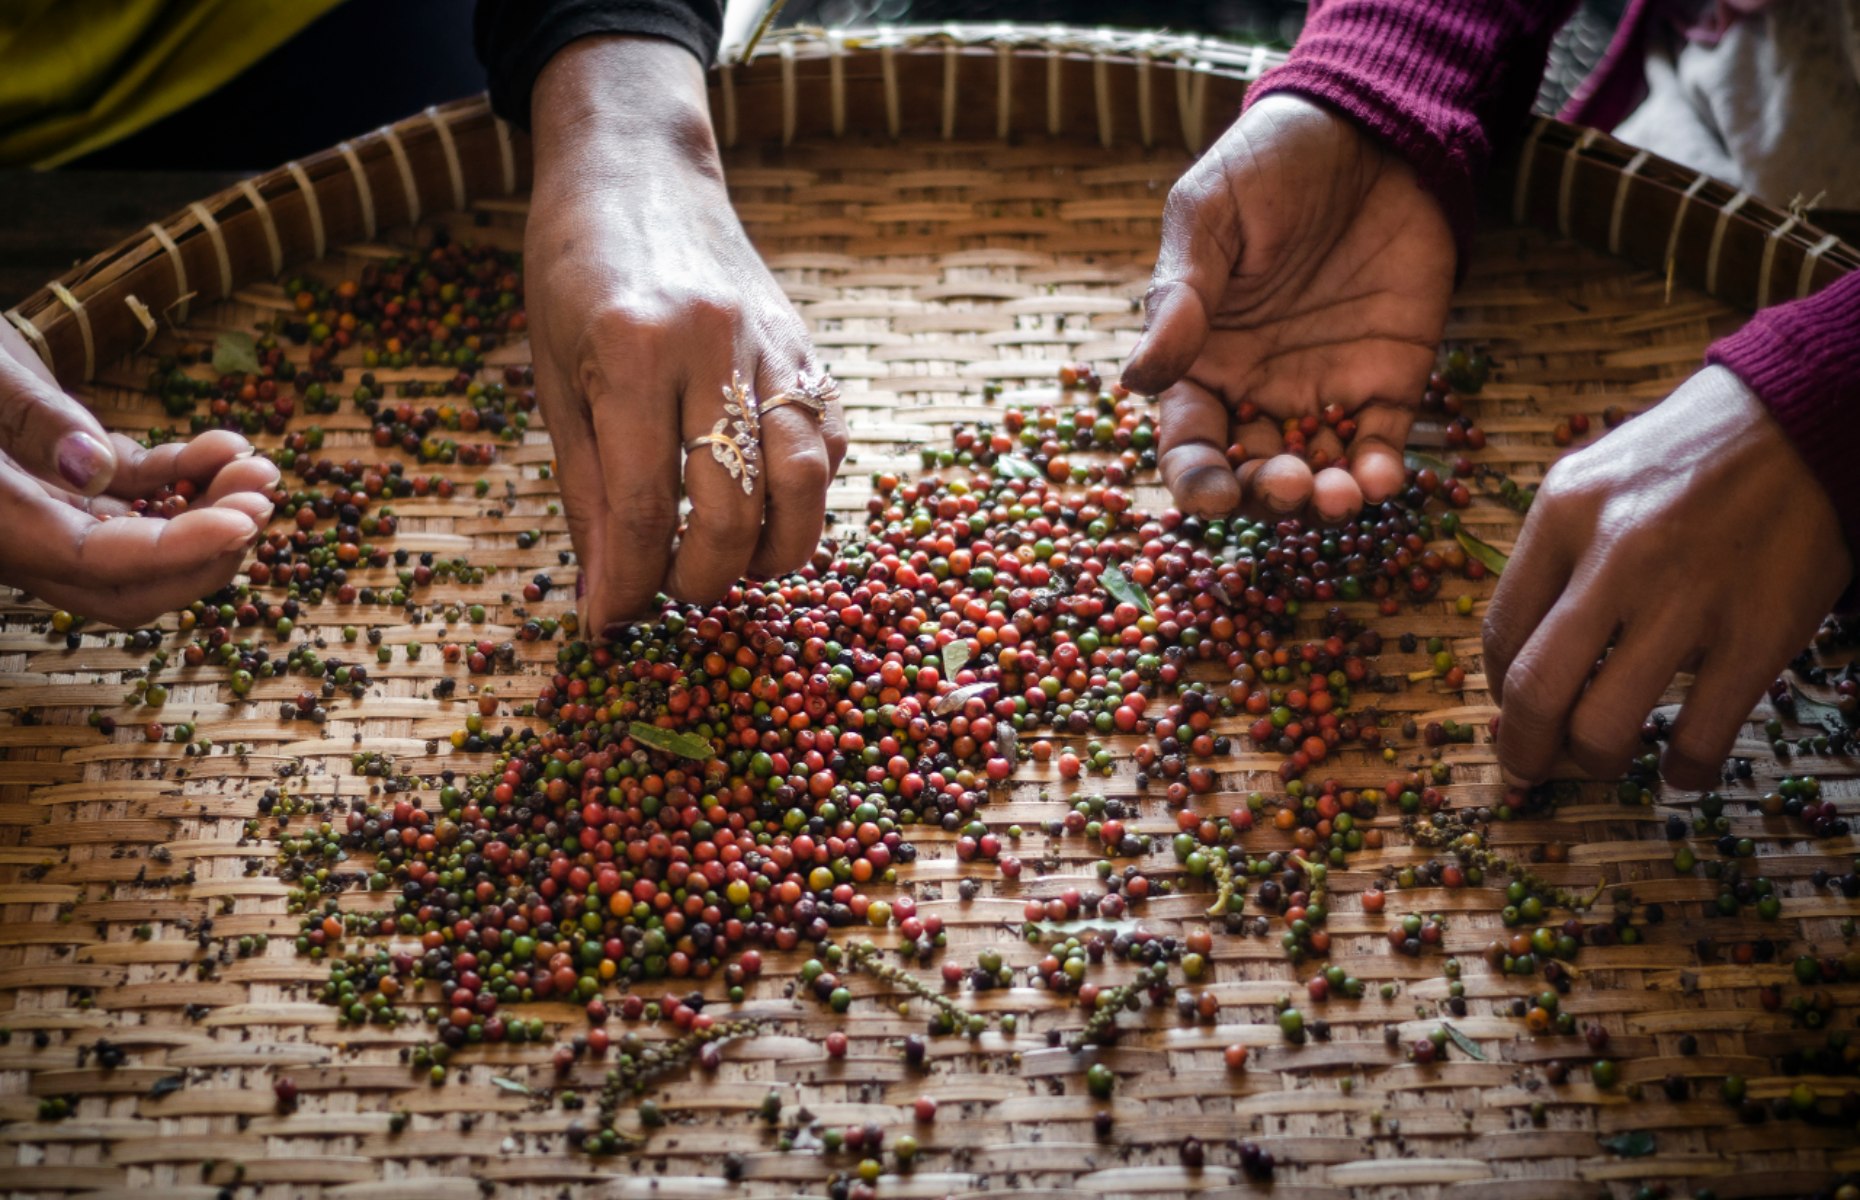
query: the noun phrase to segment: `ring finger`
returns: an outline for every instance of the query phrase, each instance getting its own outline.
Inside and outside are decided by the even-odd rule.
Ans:
[[[685,442],[684,487],[691,509],[684,534],[671,565],[667,584],[674,597],[693,604],[715,601],[745,574],[761,535],[767,471],[760,418],[752,388],[757,374],[747,355],[739,354],[739,365],[730,377],[694,373],[681,401],[681,421]]]
[[[835,465],[826,437],[827,404],[818,415],[802,402],[792,402],[763,408],[762,425],[767,473],[765,517],[761,537],[749,564],[750,572],[766,578],[799,568],[813,553],[823,532],[827,492]],[[765,360],[757,374],[757,395],[771,400],[796,387],[818,369],[805,360],[790,369],[775,368]]]

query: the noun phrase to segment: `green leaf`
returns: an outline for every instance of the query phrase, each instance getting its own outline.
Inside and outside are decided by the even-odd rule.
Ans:
[[[523,1096],[530,1096],[534,1094],[529,1087],[520,1081],[506,1077],[495,1076],[490,1080],[493,1085],[504,1091]]]
[[[1107,564],[1100,581],[1105,589],[1116,601],[1134,604],[1145,614],[1153,614],[1154,606],[1147,593],[1133,583],[1117,563]]]
[[[1035,479],[1043,477],[1043,473],[1029,461],[1018,456],[1010,454],[1002,454],[997,457],[994,467],[996,473],[1007,478]]]
[[[1793,703],[1793,719],[1795,723],[1807,727],[1818,728],[1832,737],[1846,737],[1851,731],[1840,709],[1834,705],[1816,699],[1807,695],[1792,680],[1788,686]]]
[[[1487,1057],[1478,1044],[1450,1023],[1443,1022],[1442,1026],[1456,1046],[1469,1057],[1477,1061],[1487,1061]]]
[[[1508,557],[1502,552],[1462,527],[1455,531],[1456,539],[1469,555],[1481,563],[1494,575],[1501,575],[1508,563]]]
[[[958,638],[946,644],[941,651],[944,676],[953,681],[956,675],[971,658],[971,652],[968,640],[964,638]]]
[[[1411,471],[1432,470],[1444,480],[1452,477],[1454,473],[1452,467],[1445,461],[1419,450],[1409,449],[1404,451],[1403,457],[1405,466]]]
[[[255,338],[250,334],[238,331],[229,331],[221,334],[216,338],[212,358],[212,365],[215,371],[222,375],[245,374],[257,374],[262,370],[256,354]]]
[[[634,721],[629,728],[629,733],[634,740],[648,747],[696,761],[708,761],[716,755],[709,740],[694,734],[662,728],[645,722]]]
[[[1654,1153],[1657,1148],[1655,1136],[1651,1132],[1639,1131],[1620,1134],[1600,1141],[1601,1146],[1612,1153],[1625,1157],[1643,1157]]]

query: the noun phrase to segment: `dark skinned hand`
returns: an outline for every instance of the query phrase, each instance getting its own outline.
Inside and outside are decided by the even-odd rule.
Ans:
[[[1555,464],[1546,477],[1490,605],[1484,629],[1485,670],[1494,699],[1502,702],[1498,760],[1509,783],[1529,786],[1555,773],[1565,753],[1590,778],[1617,778],[1641,749],[1640,726],[1679,670],[1697,672],[1661,761],[1666,781],[1691,790],[1715,787],[1739,730],[1780,669],[1809,642],[1852,574],[1852,560],[1831,502],[1759,399],[1729,370],[1713,366],[1694,376],[1652,410]]]
[[[209,594],[230,582],[274,508],[265,493],[278,482],[278,470],[237,434],[219,431],[149,449],[105,430],[91,413],[61,390],[39,359],[11,327],[0,323],[0,532],[0,581],[77,614],[126,628],[140,625]],[[199,489],[191,510],[171,519],[131,516],[131,502],[185,479]]]
[[[1337,521],[1398,491],[1404,479],[1401,451],[1441,340],[1454,277],[1455,246],[1439,203],[1419,185],[1411,168],[1346,119],[1315,103],[1291,95],[1273,95],[1253,104],[1172,189],[1165,210],[1163,240],[1148,301],[1146,329],[1121,378],[1132,391],[1160,395],[1161,470],[1179,509],[1206,516],[1226,515],[1243,505],[1289,514],[1311,504],[1321,519]],[[1312,471],[1302,458],[1282,453],[1281,422],[1335,403],[1355,419],[1358,429],[1348,447],[1323,429],[1310,446],[1347,465]],[[1224,452],[1237,441],[1250,455],[1236,473]],[[1258,407],[1260,418],[1241,425],[1234,418],[1245,400]]]
[[[585,585],[584,626],[597,633],[647,614],[660,591],[689,602],[714,601],[747,572],[769,577],[802,565],[822,533],[828,485],[846,450],[846,430],[837,405],[822,422],[793,405],[766,414],[762,422],[763,469],[748,494],[707,452],[692,453],[680,477],[681,447],[724,418],[724,391],[736,373],[763,400],[791,386],[817,364],[804,324],[755,251],[731,206],[709,117],[703,69],[678,45],[655,38],[595,37],[574,41],[549,61],[533,89],[535,182],[526,239],[527,303],[538,395],[554,443],[564,502]],[[692,502],[687,527],[674,552],[681,495]]]

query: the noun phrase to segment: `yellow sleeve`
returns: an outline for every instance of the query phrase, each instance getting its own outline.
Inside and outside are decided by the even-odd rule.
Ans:
[[[0,166],[52,168],[121,139],[207,95],[265,56],[343,0],[9,0],[0,6]]]

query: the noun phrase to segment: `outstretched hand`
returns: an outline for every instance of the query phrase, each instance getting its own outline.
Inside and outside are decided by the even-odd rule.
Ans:
[[[1485,670],[1493,698],[1502,704],[1497,756],[1508,782],[1526,786],[1545,779],[1565,754],[1591,778],[1616,778],[1642,749],[1639,729],[1677,671],[1696,673],[1664,753],[1661,770],[1669,783],[1696,790],[1715,786],[1741,726],[1778,673],[1810,640],[1853,573],[1853,562],[1831,502],[1759,399],[1731,371],[1714,366],[1696,374],[1659,405],[1588,447],[1562,459],[1548,472],[1489,607],[1484,630]]]
[[[1162,246],[1147,302],[1146,328],[1121,378],[1132,391],[1160,395],[1161,471],[1179,509],[1206,516],[1226,515],[1245,503],[1285,514],[1311,504],[1323,520],[1339,520],[1398,491],[1405,479],[1401,451],[1442,337],[1454,276],[1455,246],[1441,207],[1420,185],[1409,166],[1343,117],[1300,97],[1274,94],[1253,105],[1172,189],[1165,211]],[[1315,415],[1333,404],[1355,424],[1347,443],[1325,426],[1308,443],[1316,470],[1305,459],[1283,452],[1282,422]],[[1226,452],[1237,443],[1247,456],[1236,470]]]
[[[220,431],[147,450],[121,435],[106,433],[93,415],[61,391],[38,358],[12,328],[0,325],[0,531],[0,581],[79,614],[129,628],[206,596],[230,581],[273,510],[266,492],[278,482],[279,470],[236,434]],[[133,502],[186,480],[194,495],[189,510],[171,518],[131,516]]]

